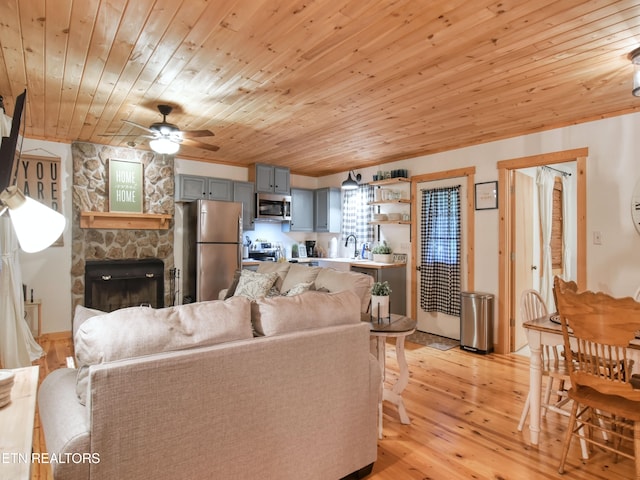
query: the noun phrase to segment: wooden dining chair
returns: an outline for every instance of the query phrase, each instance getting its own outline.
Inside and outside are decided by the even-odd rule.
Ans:
[[[549,409],[568,416],[569,412],[566,410],[562,410],[562,406],[568,402],[568,398],[564,389],[564,384],[569,382],[569,375],[564,360],[561,356],[556,346],[552,346],[544,345],[542,351],[542,366],[543,384],[545,376],[547,379],[543,401],[541,404],[544,416]],[[524,291],[521,295],[520,308],[522,321],[524,322],[548,316],[548,310],[540,294],[536,290],[530,289]],[[518,429],[520,432],[523,428],[530,409],[530,398],[528,394],[520,419]],[[558,399],[552,404],[550,403],[551,395],[554,389],[554,385],[556,388],[555,393]]]
[[[629,345],[640,328],[640,304],[630,297],[616,298],[606,294],[587,291],[579,293],[567,288],[565,282],[556,277],[555,282],[556,295],[571,383],[568,395],[574,401],[563,447],[559,469],[559,473],[564,473],[565,463],[573,436],[585,433],[583,438],[590,444],[635,460],[635,478],[640,480],[640,390],[634,389],[631,382],[633,361],[629,353]],[[609,441],[599,440],[600,436],[593,436],[592,431],[606,431]]]

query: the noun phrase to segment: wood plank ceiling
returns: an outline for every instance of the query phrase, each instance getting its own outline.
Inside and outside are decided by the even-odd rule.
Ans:
[[[157,104],[172,104],[175,108],[167,120],[183,129],[210,129],[216,136],[198,139],[221,147],[216,153],[182,144],[179,157],[244,166],[257,162],[288,166],[296,173],[320,176],[637,111],[640,99],[631,95],[632,66],[626,55],[640,45],[640,5],[637,0],[606,1],[550,0],[279,0],[3,0],[0,4],[0,91],[10,114],[17,95],[27,88],[26,137],[66,142],[79,141],[118,145],[134,141],[138,148],[148,148],[143,131],[121,120],[147,125],[161,120]],[[103,134],[135,134],[130,137],[108,137]]]

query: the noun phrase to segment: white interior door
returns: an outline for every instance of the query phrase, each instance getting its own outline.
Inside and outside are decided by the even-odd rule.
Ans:
[[[417,329],[421,331],[445,337],[460,340],[460,318],[438,312],[424,312],[420,306],[421,284],[420,275],[418,271],[416,286],[416,291],[414,297],[417,303]],[[466,178],[454,178],[448,179],[421,183],[417,185],[418,198],[416,200],[417,215],[416,220],[418,223],[418,234],[416,240],[418,253],[417,257],[418,266],[420,266],[420,262],[423,240],[420,226],[422,223],[422,190],[443,187],[447,187],[461,185],[460,193],[461,207],[461,237],[462,241],[461,252],[466,252],[465,237],[467,217],[465,208],[467,195],[466,182]],[[466,258],[463,253],[461,260],[461,291],[465,291],[466,267]]]
[[[512,244],[514,248],[514,279],[513,298],[511,304],[511,318],[515,319],[511,342],[512,342],[511,351],[516,351],[526,345],[527,341],[520,310],[520,298],[523,291],[534,288],[534,275],[540,271],[538,263],[534,261],[534,246],[537,242],[536,235],[537,229],[534,229],[534,181],[532,177],[515,170],[513,181],[514,187],[513,191],[514,213],[514,240]]]

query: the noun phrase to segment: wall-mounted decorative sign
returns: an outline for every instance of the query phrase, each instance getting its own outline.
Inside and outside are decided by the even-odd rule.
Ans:
[[[15,185],[28,196],[38,201],[56,211],[62,213],[61,166],[60,157],[52,156],[41,156],[22,154],[19,159],[15,169]],[[61,235],[57,241],[52,244],[52,246],[63,246],[63,236]]]
[[[142,163],[119,160],[109,159],[109,208],[111,212],[143,213],[143,168]]]
[[[490,181],[492,182],[475,183],[475,210],[498,209],[498,181]]]

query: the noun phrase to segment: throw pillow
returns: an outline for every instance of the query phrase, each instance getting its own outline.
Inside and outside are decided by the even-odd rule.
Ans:
[[[249,270],[242,270],[234,295],[235,296],[243,296],[253,300],[266,296],[278,278],[278,274],[276,272],[268,273],[260,273]]]
[[[285,262],[275,262],[263,261],[258,265],[257,273],[277,273],[278,277],[275,283],[276,288],[277,287],[278,291],[282,291],[282,285],[284,280],[288,274],[289,269],[292,264]]]
[[[213,345],[230,341],[253,338],[250,316],[250,300],[243,298],[235,297],[224,301],[220,300],[195,303],[159,309],[147,307],[132,307],[120,309],[105,315],[95,316],[85,321],[78,330],[74,346],[78,364],[76,391],[80,403],[85,404],[89,386],[90,367],[95,364],[159,353]]]
[[[290,289],[286,292],[286,296],[293,296],[298,295],[307,291],[311,290],[313,285],[313,282],[308,282],[304,283],[301,283],[297,285]]]
[[[224,297],[225,300],[233,296],[237,287],[238,282],[241,274],[241,270],[239,269],[234,272],[234,276],[231,284],[227,290],[227,291]]]
[[[354,292],[346,291],[335,293],[324,293],[313,291],[309,291],[290,297],[285,296],[270,298],[262,298],[251,303],[252,319],[256,333],[261,336],[269,336],[310,329],[337,325],[357,323],[361,322],[360,300]]]
[[[303,283],[314,282],[322,267],[310,267],[303,264],[292,264],[284,280],[280,290],[282,292],[287,292],[296,285]]]

